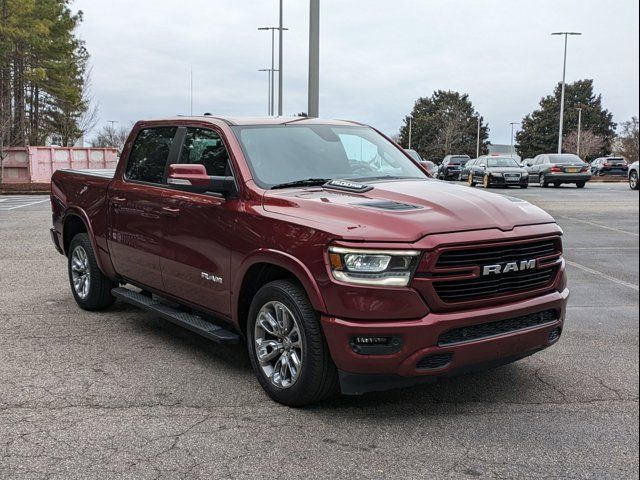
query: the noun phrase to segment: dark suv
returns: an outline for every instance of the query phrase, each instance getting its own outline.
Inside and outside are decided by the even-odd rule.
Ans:
[[[471,158],[467,155],[448,155],[443,160],[439,168],[438,178],[442,180],[459,180],[462,168]]]
[[[604,176],[608,175],[615,176],[627,176],[629,167],[627,161],[622,157],[601,157],[594,160],[591,164],[591,173],[595,176]]]

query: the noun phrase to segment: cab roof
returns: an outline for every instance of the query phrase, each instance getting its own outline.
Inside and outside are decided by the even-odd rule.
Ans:
[[[192,120],[201,122],[204,121],[211,121],[211,123],[216,123],[221,121],[231,126],[239,126],[280,125],[293,124],[316,125],[353,126],[363,126],[363,124],[357,122],[341,120],[336,120],[302,117],[241,117],[217,116],[213,115],[191,116],[180,116],[165,118],[149,119],[144,122],[159,122]]]

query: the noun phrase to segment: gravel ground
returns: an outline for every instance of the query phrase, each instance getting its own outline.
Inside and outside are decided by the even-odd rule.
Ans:
[[[0,210],[0,479],[46,479],[345,478],[351,479],[476,478],[638,478],[638,193],[616,184],[589,184],[585,190],[566,188],[495,191],[529,200],[554,214],[563,228],[572,294],[564,336],[556,346],[520,362],[485,373],[466,376],[416,388],[342,398],[313,408],[291,409],[271,402],[256,383],[243,348],[212,344],[191,333],[121,303],[104,313],[89,313],[78,310],[69,291],[64,258],[56,253],[48,238],[50,215],[48,202]]]

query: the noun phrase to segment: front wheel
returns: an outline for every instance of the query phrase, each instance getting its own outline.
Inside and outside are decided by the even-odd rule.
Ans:
[[[102,310],[112,305],[115,300],[110,291],[118,285],[103,274],[99,268],[97,262],[89,236],[85,232],[75,236],[71,242],[68,255],[68,274],[72,292],[77,304],[84,310]]]
[[[474,178],[472,174],[469,174],[468,179],[468,185],[471,187],[475,187],[476,185]]]
[[[483,187],[487,189],[490,188],[490,179],[488,175],[485,175],[483,179]]]
[[[528,184],[524,184],[519,187],[522,189],[526,189],[528,188]]]
[[[289,280],[279,280],[267,284],[258,291],[251,304],[247,326],[247,345],[252,366],[259,382],[268,395],[274,400],[285,405],[298,407],[318,402],[336,394],[339,390],[337,371],[329,352],[317,314],[311,305],[304,289],[298,284]]]
[[[632,190],[637,190],[639,189],[638,180],[638,174],[636,171],[632,171],[629,177],[629,185]]]
[[[587,182],[579,182],[576,184],[578,189],[581,189],[585,187],[586,183]]]

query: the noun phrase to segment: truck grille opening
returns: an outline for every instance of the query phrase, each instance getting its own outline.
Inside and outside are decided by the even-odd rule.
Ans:
[[[454,281],[434,282],[434,288],[437,294],[443,302],[450,303],[483,299],[488,297],[508,295],[543,288],[549,285],[555,279],[556,267],[543,269],[515,272],[501,275]]]
[[[555,239],[546,239],[548,240],[512,245],[503,245],[469,249],[451,250],[441,254],[436,264],[436,268],[452,268],[490,264],[537,258],[561,253],[559,247]]]
[[[540,312],[526,315],[504,320],[468,326],[451,330],[441,335],[438,342],[438,346],[445,346],[477,340],[495,336],[505,334],[554,322],[558,320],[558,312],[555,310],[548,310]]]
[[[421,370],[428,370],[440,368],[445,366],[449,364],[453,357],[453,352],[446,352],[444,353],[434,354],[423,357],[416,365],[416,369]]]

